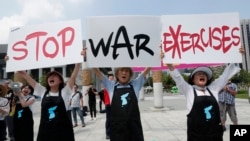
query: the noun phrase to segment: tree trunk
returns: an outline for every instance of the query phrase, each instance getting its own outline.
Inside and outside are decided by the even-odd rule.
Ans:
[[[163,102],[163,92],[162,77],[162,71],[153,71],[153,85],[154,101],[154,108],[162,108],[164,107]]]
[[[88,106],[88,95],[85,95],[86,92],[89,87],[89,85],[92,81],[92,73],[91,69],[88,68],[86,64],[88,63],[84,62],[82,64],[82,91],[84,102],[84,106]]]

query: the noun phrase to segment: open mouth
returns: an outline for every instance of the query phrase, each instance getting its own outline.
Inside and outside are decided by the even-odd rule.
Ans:
[[[123,79],[126,79],[126,76],[122,76]]]
[[[205,82],[205,79],[204,78],[200,78],[200,79],[201,82]]]

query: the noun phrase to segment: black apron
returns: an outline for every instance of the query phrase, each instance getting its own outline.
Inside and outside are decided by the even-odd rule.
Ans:
[[[144,141],[143,133],[142,128],[140,117],[140,114],[138,105],[138,101],[136,96],[132,85],[131,84],[129,88],[117,88],[117,86],[115,86],[111,106],[111,114],[110,119],[111,123],[110,128],[110,140],[113,141]]]
[[[51,96],[47,93],[44,94],[41,104],[42,109],[41,110],[41,115],[39,129],[38,134],[37,141],[74,141],[74,134],[71,122],[67,115],[65,105],[63,99],[61,95],[61,91],[59,91],[59,96]]]
[[[34,139],[34,123],[33,116],[32,112],[29,107],[22,107],[21,103],[16,103],[15,113],[13,119],[13,128],[15,141],[33,141]],[[31,97],[30,97],[25,101],[27,102]]]
[[[190,112],[187,116],[187,132],[188,136],[187,140],[190,141],[222,141],[223,139],[223,129],[221,124],[219,108],[218,103],[213,95],[209,89],[207,89],[210,94],[210,96],[197,96],[196,90],[194,88],[194,101],[193,106]]]

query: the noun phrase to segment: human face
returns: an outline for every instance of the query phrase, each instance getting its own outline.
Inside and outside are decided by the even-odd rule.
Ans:
[[[8,80],[4,83],[6,87],[8,90],[9,88],[10,80],[9,82]]]
[[[58,87],[61,82],[60,78],[57,74],[53,74],[48,77],[48,82],[47,82],[50,87]]]
[[[31,91],[29,87],[30,86],[26,86],[22,88],[22,92],[24,96],[25,94],[25,96],[29,94]]]
[[[78,89],[78,88],[75,84],[73,87],[76,92]]]
[[[112,81],[114,80],[114,76],[112,75],[111,75],[107,78]]]
[[[130,73],[130,69],[128,68],[120,68],[117,73],[117,77],[116,75],[117,79],[118,77],[119,83],[124,84],[128,83],[130,79],[131,75]]]
[[[193,82],[194,84],[201,87],[205,87],[208,80],[208,78],[205,72],[203,72],[199,71],[201,72],[196,72],[194,75]]]

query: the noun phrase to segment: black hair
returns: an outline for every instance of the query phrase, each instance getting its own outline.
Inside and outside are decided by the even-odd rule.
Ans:
[[[33,95],[34,93],[34,88],[31,86],[27,84],[25,86],[24,84],[21,88],[21,90],[27,86],[30,90],[30,93],[28,94]]]

